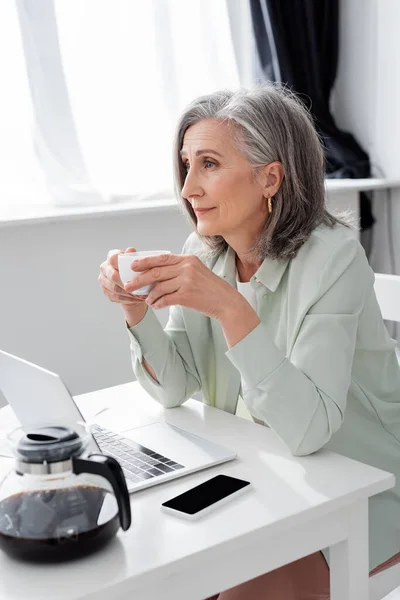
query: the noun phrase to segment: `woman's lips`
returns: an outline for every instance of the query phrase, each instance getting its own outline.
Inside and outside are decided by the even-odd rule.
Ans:
[[[194,209],[195,214],[200,216],[205,214],[213,210],[214,210],[215,207],[211,207],[213,208],[204,209],[206,208],[198,209]]]

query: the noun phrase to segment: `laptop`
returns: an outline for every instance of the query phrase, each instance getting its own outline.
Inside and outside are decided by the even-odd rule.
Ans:
[[[163,422],[155,422],[121,433],[92,422],[88,425],[60,376],[34,364],[0,350],[0,389],[13,410],[22,427],[26,431],[47,425],[60,425],[69,427],[81,433],[85,430],[90,430],[92,450],[116,458],[123,469],[129,491],[133,492],[237,458],[235,453],[220,445]],[[129,429],[129,424],[124,423],[124,429]]]

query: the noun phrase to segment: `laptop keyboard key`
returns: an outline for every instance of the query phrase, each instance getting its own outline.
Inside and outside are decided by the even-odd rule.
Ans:
[[[158,461],[152,458],[148,457],[147,458],[146,460],[147,464],[151,465],[155,465],[159,462]]]
[[[151,456],[151,455],[155,453],[151,450],[147,448],[142,446],[141,448],[140,446],[140,451],[144,454]]]
[[[103,453],[108,454],[115,454],[114,449],[112,446],[106,445],[101,444],[101,449]]]
[[[141,480],[145,480],[150,479],[154,477],[155,476],[148,472],[143,472],[140,474],[138,474],[138,478]]]
[[[162,463],[159,463],[155,465],[155,469],[156,468],[166,473],[174,471],[174,469]]]
[[[129,464],[130,465],[125,468],[134,474],[140,474],[144,471],[143,470],[136,466],[129,463]]]
[[[149,465],[153,465],[158,461],[156,461],[152,459],[148,456],[146,455],[142,455],[140,458],[140,460]]]
[[[152,475],[157,476],[165,474],[160,470],[156,468],[153,467],[153,468],[148,469],[147,472]]]
[[[127,450],[126,453],[128,455],[134,460],[137,456],[139,459],[142,455],[143,457],[142,453],[134,449],[130,450]],[[146,456],[148,455],[143,455]]]

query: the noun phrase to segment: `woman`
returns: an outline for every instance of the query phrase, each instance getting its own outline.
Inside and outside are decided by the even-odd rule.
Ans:
[[[117,250],[101,265],[100,284],[110,300],[121,304],[129,330],[134,372],[141,385],[165,407],[178,406],[200,389],[206,403],[235,414],[239,393],[256,421],[272,428],[296,456],[306,455],[325,447],[396,474],[400,466],[400,371],[395,352],[395,345],[385,329],[373,289],[373,275],[363,250],[350,228],[325,210],[324,162],[321,144],[307,111],[290,93],[271,87],[262,87],[249,91],[217,93],[197,99],[184,112],[178,124],[175,147],[175,176],[177,192],[195,228],[181,254],[147,258],[133,264],[132,280],[123,287],[117,269]],[[329,598],[329,569],[321,552],[317,553],[220,594],[219,600],[247,599],[312,600]],[[370,503],[370,570],[384,569],[400,559],[400,479],[395,490],[374,497]],[[169,322],[164,332],[152,310],[171,306]],[[131,295],[132,290],[157,281],[147,298]]]

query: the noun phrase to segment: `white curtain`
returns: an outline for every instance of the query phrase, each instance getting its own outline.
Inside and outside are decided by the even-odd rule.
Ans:
[[[150,198],[162,194],[172,195],[172,143],[174,126],[181,110],[194,97],[225,87],[233,89],[240,85],[232,39],[226,0],[0,0],[0,66],[4,85],[0,100],[0,203],[52,202],[59,205],[90,204],[127,198]]]
[[[2,207],[15,205],[25,201],[40,202],[46,197],[46,184],[44,175],[35,156],[32,134],[33,115],[31,97],[26,73],[23,49],[17,11],[14,0],[3,0],[0,4],[0,75],[1,81],[0,106],[0,203]]]

